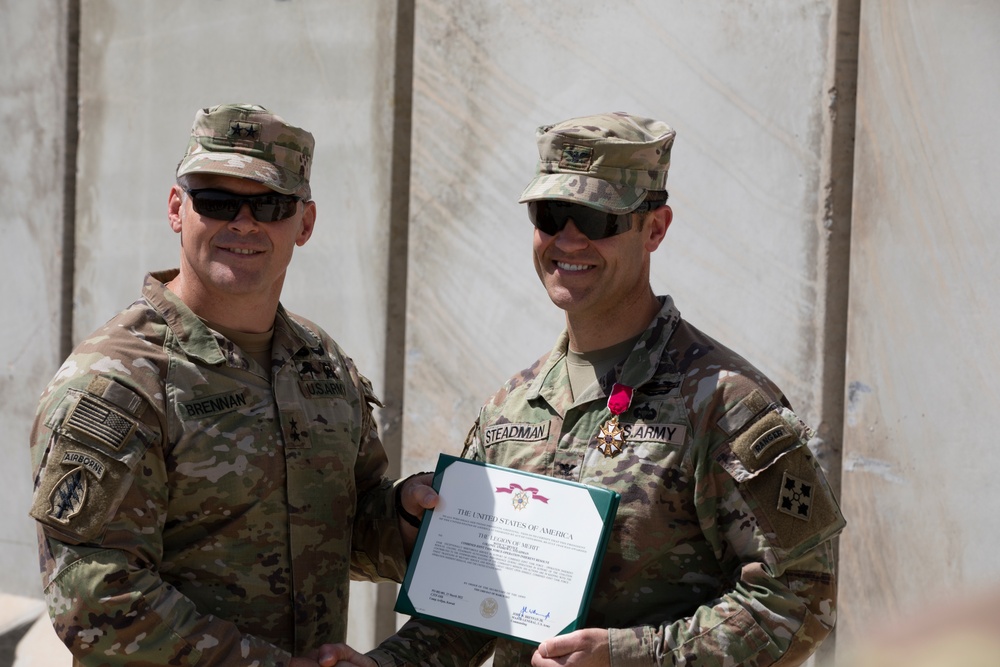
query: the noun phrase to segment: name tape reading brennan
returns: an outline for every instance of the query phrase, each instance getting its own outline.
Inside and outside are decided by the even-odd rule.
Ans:
[[[247,399],[245,391],[236,391],[227,393],[214,395],[191,401],[177,403],[178,412],[183,420],[189,420],[231,412],[247,406]]]

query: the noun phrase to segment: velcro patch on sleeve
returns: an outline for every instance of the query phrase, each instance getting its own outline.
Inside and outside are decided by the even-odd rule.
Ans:
[[[145,402],[134,391],[111,379],[103,376],[95,376],[88,384],[86,392],[101,398],[123,409],[136,418],[141,418],[146,406]]]
[[[118,506],[131,483],[132,475],[127,464],[107,452],[78,441],[67,435],[52,434],[45,465],[40,473],[29,514],[38,521],[59,530],[62,535],[71,536],[80,542],[96,542],[104,531],[113,510]]]
[[[836,534],[844,527],[845,521],[821,470],[804,444],[775,460],[756,476],[744,482],[743,486],[755,505],[755,515],[764,530],[772,534],[774,544],[794,556],[798,547],[810,548]]]
[[[154,434],[138,420],[148,406],[135,391],[108,377],[94,377],[84,391],[70,389],[61,402],[50,410],[43,424],[50,430],[43,462],[37,476],[30,514],[37,521],[59,531],[61,538],[83,543],[98,542],[134,479],[134,472]]]
[[[84,442],[93,441],[106,445],[116,451],[134,434],[137,421],[131,415],[107,402],[88,394],[83,394],[78,402],[70,411],[63,423],[63,427],[67,434]]]
[[[799,441],[799,435],[778,412],[772,411],[760,418],[732,441],[731,449],[747,471],[752,475],[763,469],[779,455],[795,446]]]
[[[771,402],[759,389],[755,389],[724,414],[716,424],[727,434],[731,436],[742,428],[752,419],[769,406]]]

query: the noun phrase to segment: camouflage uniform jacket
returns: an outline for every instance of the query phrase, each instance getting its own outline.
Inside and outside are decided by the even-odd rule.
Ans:
[[[806,659],[835,623],[835,578],[831,539],[845,526],[840,510],[806,443],[813,433],[793,414],[779,390],[748,362],[682,320],[669,297],[661,297],[662,308],[625,361],[573,401],[565,363],[568,335],[564,334],[550,353],[511,380],[485,405],[467,443],[465,457],[609,488],[621,493],[620,505],[585,626],[608,628],[611,665],[681,665],[701,667],[795,665]],[[478,664],[495,648],[494,666],[529,665],[534,646],[414,619],[369,655],[382,664]],[[608,458],[596,448],[601,427],[612,417],[606,402],[615,381],[635,388],[629,409],[619,417],[627,437],[623,452]],[[421,646],[434,646],[437,656],[421,655]]]
[[[345,639],[350,578],[399,580],[406,568],[392,500],[393,485],[383,476],[388,463],[371,414],[372,389],[337,344],[316,326],[279,308],[274,326],[271,369],[264,369],[223,336],[212,331],[165,286],[175,272],[147,275],[141,298],[74,349],[42,396],[32,436],[35,495],[31,512],[39,527],[40,559],[47,603],[56,631],[82,665],[284,665],[293,654]]]

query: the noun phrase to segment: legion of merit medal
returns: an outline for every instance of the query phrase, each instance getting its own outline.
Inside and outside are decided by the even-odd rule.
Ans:
[[[622,451],[625,442],[624,437],[623,430],[618,423],[618,415],[614,415],[600,427],[600,435],[598,439],[598,449],[607,457],[614,457]]]
[[[615,457],[623,451],[626,443],[624,430],[618,422],[618,416],[627,410],[631,401],[633,388],[615,382],[608,400],[608,408],[613,416],[601,426],[597,447],[607,458]]]

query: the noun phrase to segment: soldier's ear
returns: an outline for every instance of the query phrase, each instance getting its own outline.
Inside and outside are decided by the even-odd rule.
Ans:
[[[303,246],[310,238],[314,228],[316,217],[316,205],[314,201],[309,201],[304,203],[304,209],[301,221],[301,226],[299,234],[296,240],[296,246]]]
[[[645,235],[644,244],[647,251],[651,252],[655,251],[663,240],[668,229],[672,221],[672,210],[668,204],[651,211],[648,215],[649,217],[644,228]]]
[[[176,233],[181,233],[181,213],[184,203],[184,193],[180,186],[176,185],[172,186],[168,195],[168,220],[172,230]]]

